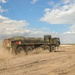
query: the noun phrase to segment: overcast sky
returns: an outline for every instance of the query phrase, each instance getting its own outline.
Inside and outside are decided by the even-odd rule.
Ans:
[[[29,36],[33,37],[31,36],[38,37],[43,37],[44,34],[52,35],[52,37],[60,37],[62,43],[75,43],[75,0],[0,0],[0,38],[3,38],[11,36]]]

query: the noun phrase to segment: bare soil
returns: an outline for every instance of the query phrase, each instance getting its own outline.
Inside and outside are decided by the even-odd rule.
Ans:
[[[18,56],[16,55],[12,55],[8,52],[7,51],[7,50],[2,47],[0,47],[0,75],[75,75],[75,45],[63,45],[61,46],[60,46],[58,50],[55,52],[50,52],[47,50],[38,49],[27,55]]]

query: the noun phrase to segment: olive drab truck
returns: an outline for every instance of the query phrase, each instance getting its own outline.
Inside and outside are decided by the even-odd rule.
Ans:
[[[35,49],[40,47],[44,49],[44,50],[47,49],[51,52],[56,50],[56,47],[57,49],[60,45],[60,39],[57,37],[52,38],[51,35],[44,35],[44,37],[43,38],[29,37],[15,36],[17,37],[8,38],[3,40],[3,47],[4,47],[10,51],[11,50],[12,55],[13,53],[17,54],[21,52],[22,51],[24,51],[27,55],[27,53],[30,49],[31,51]]]

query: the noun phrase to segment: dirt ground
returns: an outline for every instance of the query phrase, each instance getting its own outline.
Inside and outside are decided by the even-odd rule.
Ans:
[[[6,50],[1,47],[0,48],[0,75],[75,75],[75,45],[61,45],[57,51],[55,52],[49,52],[48,50],[44,50],[40,49],[36,51],[33,52],[33,53],[26,55],[18,56],[17,54],[17,56],[9,54]]]

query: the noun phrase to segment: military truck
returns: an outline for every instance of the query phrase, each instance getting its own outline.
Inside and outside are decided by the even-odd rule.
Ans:
[[[51,35],[44,35],[44,37],[43,38],[29,37],[15,36],[17,37],[8,38],[3,40],[3,47],[7,48],[10,52],[11,49],[11,52],[17,54],[22,52],[23,50],[27,55],[28,51],[31,51],[35,49],[40,47],[44,49],[45,51],[47,49],[51,52],[56,50],[56,48],[58,48],[60,44],[60,39],[56,37],[54,38],[51,37]]]

